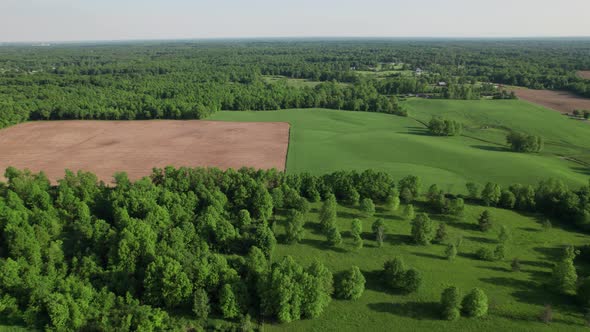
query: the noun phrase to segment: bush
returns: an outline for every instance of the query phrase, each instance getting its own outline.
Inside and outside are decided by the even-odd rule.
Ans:
[[[445,289],[441,295],[441,299],[442,315],[443,319],[452,321],[457,319],[460,317],[461,301],[461,296],[459,291],[456,287],[452,286]]]
[[[365,285],[366,281],[363,275],[358,267],[354,266],[351,269],[343,273],[343,275],[337,280],[335,292],[337,297],[344,299],[351,300],[355,300],[361,297],[365,289]]]
[[[465,314],[470,317],[481,317],[487,314],[488,310],[488,299],[484,291],[478,288],[474,288],[471,292],[464,297],[462,301],[462,309]]]

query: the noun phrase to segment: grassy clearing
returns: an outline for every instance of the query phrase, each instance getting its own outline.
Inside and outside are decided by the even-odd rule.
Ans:
[[[473,130],[474,134],[470,135],[471,129],[466,132],[469,137],[433,137],[428,135],[423,125],[416,120],[383,114],[322,110],[285,110],[268,112],[217,112],[210,119],[229,121],[285,121],[291,123],[291,138],[287,166],[289,172],[308,172],[319,174],[341,169],[352,169],[363,170],[369,168],[387,171],[397,178],[410,174],[420,175],[424,184],[438,183],[445,190],[463,191],[465,182],[473,181],[483,184],[491,180],[504,185],[515,183],[535,183],[542,179],[552,177],[561,179],[571,185],[577,186],[587,182],[588,168],[550,153],[536,154],[522,154],[506,151],[503,145],[504,133],[502,129],[489,129]],[[532,109],[537,112],[533,115],[504,115],[495,123],[504,125],[510,121],[515,125],[535,128],[535,123],[526,123],[531,118],[542,124],[547,121],[543,128],[563,120],[573,127],[561,126],[565,139],[561,140],[564,156],[573,151],[585,157],[583,142],[578,142],[582,147],[568,147],[569,142],[581,137],[590,137],[590,127],[582,128],[553,112],[521,102],[473,101],[464,103],[463,112],[455,111],[455,107],[463,102],[451,101],[410,100],[408,104],[411,115],[426,122],[435,114],[444,114],[449,117],[463,119],[470,126],[497,117],[486,113],[488,108],[499,107],[498,115],[502,110],[516,114],[527,113]],[[545,137],[549,134],[557,136],[561,134],[561,130],[547,129]],[[466,110],[474,110],[472,115]]]
[[[427,247],[413,245],[409,236],[411,227],[409,221],[404,220],[396,213],[385,212],[380,208],[374,217],[363,218],[355,208],[339,207],[337,224],[343,233],[344,242],[339,248],[333,248],[325,244],[325,236],[319,232],[318,213],[321,204],[316,203],[307,217],[306,234],[302,243],[294,245],[279,245],[275,258],[290,255],[306,265],[317,259],[325,263],[335,273],[342,271],[353,265],[359,266],[367,279],[366,291],[358,301],[333,301],[324,313],[317,319],[300,321],[284,325],[267,325],[268,330],[302,331],[306,330],[373,331],[385,331],[397,327],[404,326],[403,330],[470,331],[478,330],[561,331],[583,330],[583,312],[578,311],[569,297],[552,293],[544,286],[550,275],[551,263],[559,253],[562,245],[585,243],[582,235],[556,228],[545,230],[540,225],[541,218],[534,216],[523,216],[511,211],[490,208],[495,221],[494,228],[486,234],[476,229],[476,219],[485,208],[477,206],[467,206],[464,216],[456,219],[443,216],[430,216],[435,221],[448,223],[449,241],[454,241],[461,235],[463,241],[456,259],[450,262],[444,258],[445,245],[436,244]],[[456,285],[465,293],[474,287],[479,287],[485,290],[489,298],[490,310],[488,317],[480,319],[462,318],[455,322],[440,321],[437,304],[443,289],[450,285]],[[385,261],[400,255],[409,267],[417,268],[422,274],[424,279],[421,289],[415,294],[405,295],[384,289],[378,275]],[[503,262],[485,262],[474,259],[471,254],[482,246],[494,248],[501,224],[509,227],[512,236],[507,245],[507,257]],[[349,231],[353,217],[359,217],[363,222],[365,248],[354,250]],[[388,229],[383,248],[378,248],[370,231],[372,222],[377,218],[385,219]],[[554,321],[550,326],[539,322],[537,318],[546,303],[554,307]],[[511,272],[510,263],[515,256],[521,260],[522,272]],[[279,243],[284,232],[282,226],[277,226]]]

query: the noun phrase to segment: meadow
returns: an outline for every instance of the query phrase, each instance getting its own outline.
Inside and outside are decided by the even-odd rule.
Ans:
[[[578,245],[586,243],[582,235],[555,227],[547,230],[541,226],[542,217],[521,215],[507,210],[489,208],[496,223],[493,229],[485,234],[477,229],[477,217],[486,207],[468,205],[463,216],[458,218],[431,215],[431,219],[448,224],[450,243],[462,238],[458,256],[454,261],[448,261],[444,256],[445,245],[417,246],[413,244],[410,236],[411,224],[397,213],[390,213],[378,207],[374,217],[364,217],[357,209],[339,206],[337,224],[343,235],[343,245],[335,248],[326,244],[326,238],[319,230],[319,203],[313,205],[312,212],[307,215],[306,232],[301,243],[293,245],[279,245],[274,257],[290,255],[305,266],[317,259],[323,262],[336,274],[354,265],[359,266],[367,281],[365,294],[357,301],[334,300],[319,318],[312,320],[304,320],[281,325],[268,324],[264,329],[270,331],[302,331],[307,330],[338,331],[389,331],[398,329],[421,331],[488,331],[492,330],[509,331],[566,331],[583,330],[584,314],[577,308],[572,297],[554,293],[547,287],[553,262],[559,257],[561,247],[566,244]],[[455,322],[447,322],[440,319],[439,303],[442,290],[451,285],[457,286],[464,294],[474,287],[482,288],[489,297],[490,309],[488,317],[479,319],[462,318]],[[379,275],[385,261],[395,257],[402,257],[407,266],[418,269],[423,275],[422,287],[416,293],[408,295],[389,291],[384,287]],[[473,254],[478,248],[485,247],[493,248],[497,243],[497,235],[502,224],[510,229],[511,237],[506,246],[508,255],[505,260],[497,262],[487,262],[476,259]],[[364,248],[355,250],[349,233],[352,218],[360,218],[363,223]],[[386,222],[387,233],[383,247],[379,248],[371,231],[371,225],[379,217]],[[554,320],[550,326],[539,321],[538,317],[546,303],[554,308]],[[523,267],[520,272],[513,272],[509,264],[513,258],[519,258]],[[276,231],[280,243],[284,233],[283,228],[279,226]]]
[[[550,110],[521,101],[456,101],[413,99],[405,102],[410,114],[408,118],[376,113],[338,111],[334,110],[286,110],[266,112],[219,112],[211,116],[210,120],[237,121],[283,121],[291,123],[291,136],[287,164],[287,172],[307,172],[319,174],[341,169],[354,169],[361,170],[371,168],[388,172],[398,179],[411,173],[420,176],[424,185],[436,183],[445,190],[463,192],[465,183],[472,182],[483,184],[490,181],[505,185],[516,183],[535,184],[540,180],[553,177],[573,186],[578,186],[587,183],[588,167],[568,158],[590,161],[590,142],[584,141],[581,137],[590,137],[590,126],[570,120]],[[540,134],[546,139],[546,148],[541,154],[523,154],[508,151],[505,141],[506,127]],[[425,124],[432,116],[442,115],[465,123],[464,135],[456,137],[435,137],[428,135]]]

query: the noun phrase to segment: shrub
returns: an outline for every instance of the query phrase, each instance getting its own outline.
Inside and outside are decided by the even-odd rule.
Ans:
[[[465,314],[470,317],[481,317],[487,314],[488,310],[488,299],[484,291],[478,288],[475,288],[463,298],[462,303],[462,309]]]
[[[365,289],[365,284],[366,280],[358,267],[353,266],[350,270],[346,271],[339,279],[336,285],[336,296],[342,299],[355,300],[361,297]]]
[[[492,227],[492,221],[490,212],[488,210],[484,210],[478,219],[478,223],[479,227],[482,232],[486,232],[490,230]]]
[[[478,259],[486,261],[495,261],[495,256],[493,251],[488,248],[482,247],[476,251],[476,255]]]
[[[452,286],[445,289],[442,294],[441,299],[442,315],[443,319],[452,321],[457,319],[460,317],[461,301],[461,296],[459,291],[456,287]]]
[[[457,254],[457,248],[455,244],[449,244],[446,249],[445,252],[445,256],[446,256],[448,260],[454,260]]]

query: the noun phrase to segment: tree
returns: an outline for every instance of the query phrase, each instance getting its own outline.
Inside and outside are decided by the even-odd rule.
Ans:
[[[164,306],[171,308],[178,306],[186,302],[192,293],[192,285],[190,280],[183,270],[181,265],[174,259],[164,256],[158,256],[154,262],[150,263],[147,267],[144,283],[145,291],[145,296],[149,303]]]
[[[238,317],[240,313],[238,303],[231,286],[229,284],[225,284],[221,289],[219,297],[219,302],[220,309],[224,318],[228,319],[232,319]]]
[[[556,263],[553,269],[552,274],[552,281],[553,285],[557,288],[557,290],[563,293],[573,293],[576,289],[576,285],[578,278],[577,274],[576,269],[573,262],[576,255],[575,249],[571,246],[566,248],[563,256],[560,261]]]
[[[209,300],[207,293],[203,288],[197,288],[193,295],[193,303],[192,310],[195,315],[195,318],[200,321],[206,321],[208,317],[210,311]]]
[[[342,238],[337,226],[334,226],[328,230],[327,235],[327,240],[329,244],[333,246],[337,246],[341,244],[342,242]]]
[[[350,268],[352,269],[346,271],[342,275],[338,280],[336,287],[336,296],[342,299],[353,300],[359,299],[362,295],[365,289],[365,284],[366,280],[358,267],[354,266]]]
[[[403,215],[406,220],[412,220],[415,218],[415,214],[413,205],[411,204],[409,204],[404,207]]]
[[[406,267],[402,258],[400,257],[395,257],[394,259],[386,261],[384,265],[383,277],[386,285],[393,289],[399,289],[404,287],[404,275],[406,271]]]
[[[516,203],[516,197],[512,191],[508,190],[502,190],[499,202],[499,205],[503,208],[508,209],[512,209],[515,207]]]
[[[402,201],[406,204],[411,203],[414,199],[418,197],[420,193],[421,182],[419,178],[415,176],[407,176],[400,180],[399,185],[401,196]]]
[[[482,199],[487,206],[494,206],[498,204],[500,200],[501,196],[501,189],[499,185],[488,182],[485,186],[481,194],[482,198]]]
[[[447,258],[447,259],[451,261],[454,260],[457,254],[457,248],[455,244],[449,244],[445,250],[445,255]]]
[[[501,243],[506,243],[510,238],[510,233],[505,225],[502,225],[500,232],[498,236],[498,241]]]
[[[403,278],[404,278],[403,283],[403,290],[404,292],[409,294],[410,293],[416,292],[418,290],[422,283],[422,278],[419,272],[415,269],[411,268],[405,272]]]
[[[375,211],[375,206],[373,202],[370,198],[365,198],[361,200],[360,206],[360,210],[365,217],[370,217],[374,215]]]
[[[254,244],[263,251],[267,258],[271,257],[273,252],[276,245],[276,240],[273,233],[268,226],[264,224],[259,224],[254,235]]]
[[[384,239],[385,239],[386,228],[385,224],[382,219],[377,219],[372,225],[372,231],[374,235],[375,233],[375,238],[377,242],[379,247],[382,247]]]
[[[515,272],[519,272],[521,270],[521,266],[520,261],[518,258],[514,258],[512,261],[511,266],[512,271]]]
[[[459,291],[456,287],[452,286],[444,290],[441,296],[441,301],[442,315],[443,319],[452,321],[457,319],[460,317],[461,303],[461,296]]]
[[[397,191],[393,194],[388,195],[385,202],[385,206],[387,210],[393,212],[398,210],[400,204],[400,200],[399,195]]]
[[[492,227],[492,220],[490,212],[488,210],[484,210],[480,215],[478,219],[478,223],[479,227],[482,232],[486,232],[490,230]]]
[[[477,184],[472,182],[470,182],[466,184],[466,187],[468,192],[469,198],[474,199],[478,199],[480,194],[480,189],[481,191],[480,185]]]
[[[351,227],[351,233],[354,241],[354,245],[356,249],[361,249],[363,246],[363,240],[361,236],[362,232],[362,222],[358,219],[353,219]]]
[[[296,243],[300,242],[303,238],[305,233],[304,230],[304,224],[305,222],[304,215],[300,212],[296,210],[291,210],[288,215],[287,219],[286,232],[286,239],[288,243]]]
[[[543,140],[540,136],[530,135],[522,133],[514,132],[510,132],[506,138],[507,142],[510,146],[511,150],[517,152],[532,152],[537,153],[541,151],[544,144]]]
[[[481,317],[487,314],[488,310],[488,299],[484,291],[478,288],[475,288],[465,296],[462,301],[462,309],[468,317]]]
[[[439,223],[439,227],[437,229],[436,234],[434,239],[436,243],[441,243],[445,242],[448,238],[448,234],[446,224],[444,223]]]
[[[413,221],[412,224],[412,229],[411,233],[415,243],[421,245],[429,245],[434,237],[434,224],[426,213],[419,213]]]
[[[319,216],[320,218],[320,224],[325,232],[334,226],[336,218],[336,205],[337,205],[335,196],[331,193],[326,199],[322,205]]]

